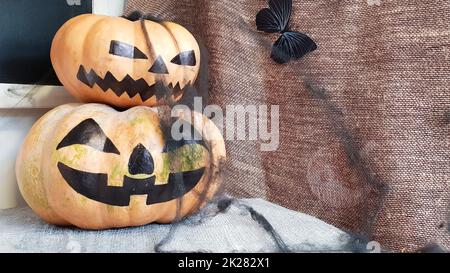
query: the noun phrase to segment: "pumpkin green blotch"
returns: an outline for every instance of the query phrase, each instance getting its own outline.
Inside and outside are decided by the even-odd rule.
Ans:
[[[38,166],[36,164],[32,164],[28,170],[30,171],[26,174],[27,178],[25,178],[29,183],[22,183],[23,190],[29,197],[33,199],[33,203],[34,203],[46,209],[50,208],[42,185],[40,181],[40,174]],[[39,161],[32,160],[29,162],[37,162]]]
[[[110,214],[114,213],[114,206],[110,205],[106,205],[107,212]]]
[[[26,182],[21,184],[24,192],[29,198],[33,199],[33,203],[38,205],[46,209],[50,209],[46,195],[45,191],[41,182],[40,161],[38,158],[34,157],[29,160],[29,161],[25,163],[24,173],[23,176]]]
[[[88,153],[88,149],[84,146],[79,144],[74,144],[76,145],[72,145],[71,150],[72,148],[74,152],[71,156],[62,153],[56,152],[53,154],[55,159],[57,159],[53,162],[61,162],[65,164],[71,165],[75,165],[75,163],[86,157]]]
[[[82,196],[80,197],[80,201],[84,206],[86,204],[88,199],[86,197]]]
[[[185,145],[174,151],[169,152],[168,154],[170,166],[170,170],[173,172],[182,172],[191,171],[199,168],[205,166],[204,149],[205,149],[202,145],[198,144],[191,145]]]
[[[75,150],[75,154],[73,159],[76,160],[82,159],[81,158],[86,156],[87,152],[87,151],[86,147],[82,145],[77,144],[72,148]]]
[[[113,179],[120,178],[124,172],[123,173],[123,168],[119,165],[121,164],[116,164],[112,169],[110,176]]]
[[[170,171],[170,161],[169,157],[167,153],[163,153],[162,156],[163,161],[163,165],[161,171],[159,172],[157,176],[159,181],[168,181],[168,179]]]
[[[149,121],[145,116],[138,116],[136,117],[130,121],[130,124],[133,126],[139,125]]]

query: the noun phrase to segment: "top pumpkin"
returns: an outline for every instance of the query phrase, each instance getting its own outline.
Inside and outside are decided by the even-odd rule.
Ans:
[[[182,26],[172,22],[156,22],[148,20],[133,21],[123,18],[89,14],[85,14],[73,18],[64,24],[58,31],[53,40],[51,50],[51,60],[55,71],[59,79],[68,91],[75,97],[84,102],[101,102],[120,107],[130,107],[140,105],[155,106],[165,104],[168,100],[177,101],[181,98],[186,88],[194,83],[198,75],[200,63],[200,52],[198,44],[192,34]]]

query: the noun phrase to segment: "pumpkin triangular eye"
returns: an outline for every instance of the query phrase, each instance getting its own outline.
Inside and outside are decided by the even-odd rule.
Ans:
[[[169,74],[169,73],[165,64],[164,61],[160,55],[159,55],[152,66],[149,70],[149,72],[160,74]]]
[[[63,139],[57,146],[57,150],[65,147],[73,145],[78,144],[86,145],[103,152],[108,153],[121,154],[118,150],[109,138],[108,138],[95,120],[91,119],[86,119],[72,129]]]
[[[196,60],[195,53],[192,49],[191,51],[186,51],[182,52],[176,56],[171,60],[171,64],[172,63],[179,65],[195,66],[196,64]]]
[[[109,53],[113,55],[133,59],[147,59],[147,56],[140,50],[136,47],[132,45],[122,42],[114,40],[112,40],[110,44],[110,49]]]

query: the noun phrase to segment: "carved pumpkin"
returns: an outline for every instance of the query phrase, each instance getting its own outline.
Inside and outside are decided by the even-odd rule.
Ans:
[[[88,14],[73,17],[58,30],[53,40],[51,50],[51,60],[55,71],[59,79],[68,91],[75,97],[84,102],[101,102],[120,107],[128,107],[140,105],[155,106],[178,101],[183,96],[185,90],[195,82],[199,71],[200,61],[200,52],[198,44],[190,32],[183,27],[173,22],[156,22],[148,20],[131,21],[125,18]]]
[[[193,212],[213,196],[220,184],[220,166],[225,157],[224,141],[219,131],[212,121],[197,112],[192,114],[202,125],[192,122],[187,114],[182,112],[175,120],[183,124],[181,131],[193,131],[204,136],[199,140],[182,138],[178,140],[165,130],[161,108],[135,107],[121,113],[108,106],[100,104],[66,104],[53,109],[35,123],[24,142],[16,162],[16,173],[20,190],[24,198],[33,210],[46,221],[60,225],[72,225],[88,229],[98,229],[141,225],[152,222],[169,223],[177,216],[183,217]]]

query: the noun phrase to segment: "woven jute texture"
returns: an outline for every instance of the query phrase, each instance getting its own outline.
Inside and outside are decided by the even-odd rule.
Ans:
[[[363,235],[381,243],[382,247],[396,251],[413,251],[433,242],[450,249],[450,134],[450,1],[444,0],[425,1],[417,0],[294,0],[291,29],[307,33],[318,45],[318,50],[297,61],[282,65],[275,63],[270,57],[270,46],[278,36],[256,32],[255,16],[259,10],[267,6],[267,0],[128,0],[126,12],[137,10],[184,25],[196,36],[207,55],[202,59],[207,66],[209,103],[219,105],[225,109],[228,105],[280,105],[280,133],[278,150],[270,152],[262,152],[258,141],[227,141],[228,161],[225,174],[225,186],[228,193],[241,197],[261,197],[286,207],[310,214],[353,233]]]

